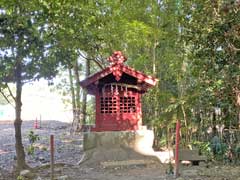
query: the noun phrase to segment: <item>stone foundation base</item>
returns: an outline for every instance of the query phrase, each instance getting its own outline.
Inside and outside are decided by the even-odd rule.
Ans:
[[[100,164],[104,162],[115,161],[122,161],[142,160],[146,161],[150,160],[159,163],[160,161],[155,156],[154,151],[152,148],[154,136],[153,131],[149,130],[139,130],[135,131],[119,131],[97,132],[89,132],[84,135],[84,147],[85,155],[81,162],[85,164]]]

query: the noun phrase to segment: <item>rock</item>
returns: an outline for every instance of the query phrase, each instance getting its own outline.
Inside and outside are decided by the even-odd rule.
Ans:
[[[61,176],[56,179],[58,180],[68,180],[70,178],[66,175],[62,176]]]
[[[22,176],[26,178],[33,179],[33,177],[36,175],[34,174],[29,170],[25,169],[27,170],[23,170],[20,172],[20,176]]]
[[[207,168],[209,169],[205,169],[198,172],[200,173],[197,173],[201,176],[212,176],[212,175],[215,171],[213,169]]]
[[[206,162],[199,162],[199,166],[202,167],[206,167],[207,166]]]
[[[183,176],[197,176],[198,174],[198,170],[194,169],[186,169],[188,170],[183,170],[182,173]]]
[[[230,170],[232,175],[234,176],[238,176],[239,174],[239,168],[231,168]],[[236,180],[240,180],[240,176],[239,178]]]
[[[21,176],[26,176],[28,174],[32,172],[29,170],[22,170],[20,173]]]
[[[175,180],[186,180],[184,178],[180,177],[179,177]]]
[[[41,156],[38,158],[40,161],[44,161],[45,159],[45,158]]]
[[[59,173],[62,172],[62,168],[55,168],[54,171],[55,173]]]
[[[50,161],[48,160],[44,157],[40,156],[42,157],[39,157],[39,161],[42,163],[46,163]]]
[[[33,180],[42,180],[42,178],[38,176],[38,177]]]

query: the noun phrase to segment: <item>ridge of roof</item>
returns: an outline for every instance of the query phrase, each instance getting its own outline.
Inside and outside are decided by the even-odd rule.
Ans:
[[[101,71],[98,72],[92,75],[91,75],[84,80],[81,81],[80,84],[82,87],[86,87],[91,84],[107,76],[108,75],[113,73],[114,76],[117,81],[121,79],[122,73],[125,73],[142,81],[145,82],[150,85],[153,86],[157,83],[158,79],[151,76],[145,74],[130,67],[123,64],[114,64],[112,65],[107,67]]]

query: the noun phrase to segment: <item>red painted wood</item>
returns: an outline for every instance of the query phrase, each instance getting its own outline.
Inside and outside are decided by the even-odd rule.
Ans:
[[[153,86],[155,86],[158,80],[158,79],[155,78],[144,74],[139,71],[134,70],[134,69],[129,67],[122,64],[113,64],[112,66],[108,67],[101,71],[95,74],[80,82],[80,84],[82,87],[87,89],[90,94],[94,95],[96,90],[98,89],[98,84],[95,82],[97,82],[110,74],[113,74],[115,78],[116,78],[118,82],[119,80],[124,73],[133,77],[137,79],[139,83],[139,88],[141,88],[143,92],[146,92],[147,89]]]
[[[80,85],[84,88],[86,88],[89,94],[95,95],[96,99],[96,118],[95,127],[91,128],[91,131],[112,131],[137,130],[141,128],[142,124],[141,96],[149,88],[157,84],[158,79],[146,75],[127,66],[123,65],[123,63],[126,59],[121,52],[118,51],[113,53],[113,55],[108,58],[112,65],[80,82]]]
[[[141,96],[135,89],[122,89],[119,85],[116,90],[116,88],[114,88],[111,92],[111,89],[106,89],[104,93],[102,95],[102,92],[96,94],[96,127],[91,130],[98,131],[107,131],[112,130],[110,131],[131,130],[135,130],[139,129],[139,126],[141,126],[141,109],[139,105],[140,100]],[[102,106],[105,105],[107,106]]]
[[[54,150],[55,152],[54,145],[54,135],[50,135],[50,156],[51,156],[50,160],[50,164],[51,168],[50,166],[51,172],[51,180],[55,179],[54,178]]]
[[[176,127],[176,143],[175,141],[176,146],[175,151],[175,172],[174,170],[175,177],[178,177],[179,175],[179,151],[180,135],[180,122],[181,121],[177,120]]]

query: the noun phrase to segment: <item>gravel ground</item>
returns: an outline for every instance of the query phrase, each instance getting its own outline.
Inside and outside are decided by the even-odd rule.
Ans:
[[[27,136],[32,129],[35,134],[39,134],[40,140],[35,145],[36,149],[35,156],[26,155],[26,160],[31,167],[35,167],[30,174],[32,178],[26,178],[26,180],[50,180],[50,169],[48,164],[50,159],[49,148],[49,137],[52,133],[55,137],[55,159],[57,164],[55,166],[55,179],[62,180],[139,180],[174,180],[175,178],[171,175],[165,174],[168,170],[168,165],[160,164],[156,166],[120,166],[109,168],[104,168],[98,165],[91,166],[77,165],[83,154],[82,145],[82,137],[79,135],[70,135],[70,124],[54,121],[43,121],[40,129],[34,129],[33,127],[34,121],[25,121],[22,126],[23,142],[25,148],[29,147],[29,141]],[[240,180],[240,166],[225,165],[209,164],[211,165],[195,166],[181,166],[180,171],[181,177],[176,180]],[[13,180],[17,178],[11,172],[15,163],[15,148],[14,129],[13,124],[5,123],[0,122],[0,180]]]
[[[22,125],[22,138],[23,144],[25,148],[25,152],[27,152],[27,149],[30,145],[28,137],[29,132],[32,130],[35,134],[39,135],[40,139],[35,144],[35,151],[33,156],[26,153],[26,159],[28,164],[32,167],[43,165],[49,163],[50,159],[49,146],[49,139],[51,134],[54,135],[55,141],[55,159],[56,163],[60,163],[75,164],[79,161],[82,155],[82,137],[79,135],[70,135],[70,124],[57,121],[42,121],[40,129],[34,129],[34,121],[25,121]],[[15,163],[15,159],[16,155],[15,150],[15,142],[14,127],[12,123],[0,123],[0,169],[7,171],[12,171]]]

